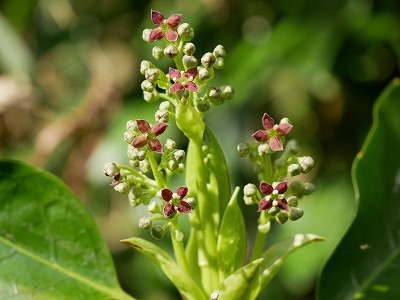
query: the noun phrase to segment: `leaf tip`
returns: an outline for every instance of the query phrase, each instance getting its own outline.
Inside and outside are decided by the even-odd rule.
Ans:
[[[134,243],[128,239],[123,239],[125,240],[120,240],[120,242],[128,246],[139,249],[141,249],[143,248],[138,245]]]

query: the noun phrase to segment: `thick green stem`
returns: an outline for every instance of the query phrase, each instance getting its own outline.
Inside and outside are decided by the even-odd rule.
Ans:
[[[264,230],[261,230],[257,229],[257,232],[254,245],[253,247],[251,256],[250,261],[254,261],[256,259],[260,258],[261,255],[264,250],[264,248],[269,230],[269,229],[264,228]],[[259,222],[259,226],[263,227],[268,226],[269,218],[265,210],[260,213]]]
[[[178,217],[175,217],[171,222],[171,226],[170,230],[171,234],[171,238],[173,246],[175,257],[178,264],[185,272],[188,276],[192,273],[190,273],[190,269],[187,261],[184,247],[183,242],[183,237],[179,236],[184,234],[180,231],[178,221]]]
[[[160,188],[166,188],[164,177],[154,156],[153,152],[149,149],[147,151],[147,156],[149,160],[150,164],[153,174],[155,180],[156,180],[159,189]]]

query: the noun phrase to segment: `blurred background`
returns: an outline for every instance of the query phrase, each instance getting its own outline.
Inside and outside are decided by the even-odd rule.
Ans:
[[[313,299],[316,276],[351,222],[355,206],[350,174],[352,160],[360,148],[372,121],[371,111],[374,101],[388,83],[399,74],[400,48],[400,2],[396,0],[319,0],[153,0],[1,0],[0,5],[0,156],[21,160],[50,171],[63,179],[86,205],[96,220],[113,255],[121,284],[125,290],[140,299],[180,299],[173,286],[149,259],[139,256],[118,241],[131,236],[151,237],[136,226],[139,218],[147,213],[145,209],[130,209],[126,196],[119,195],[110,188],[110,180],[101,173],[106,162],[126,162],[126,144],[123,138],[126,121],[139,117],[152,121],[159,103],[148,104],[143,100],[140,85],[143,78],[139,71],[140,60],[146,59],[155,62],[151,55],[152,44],[147,44],[141,40],[143,28],[153,28],[150,18],[150,9],[158,10],[167,17],[174,13],[183,13],[183,22],[188,22],[195,30],[196,55],[198,59],[219,44],[223,44],[228,54],[224,69],[217,73],[214,84],[232,84],[237,92],[235,98],[222,106],[214,107],[207,113],[206,120],[218,137],[225,152],[233,184],[241,186],[256,181],[249,162],[236,156],[236,145],[240,142],[250,140],[251,134],[261,128],[262,112],[268,112],[277,121],[287,116],[295,126],[289,137],[296,138],[302,147],[302,155],[312,155],[318,163],[307,179],[316,183],[316,193],[300,202],[306,214],[300,221],[274,227],[269,243],[299,233],[313,233],[327,237],[325,242],[308,246],[294,254],[284,264],[282,270],[259,299]],[[253,237],[257,215],[254,207],[243,207],[249,227],[249,241]],[[176,139],[184,146],[185,141],[179,133],[171,130],[168,137]],[[156,64],[166,69],[171,63],[165,58]]]

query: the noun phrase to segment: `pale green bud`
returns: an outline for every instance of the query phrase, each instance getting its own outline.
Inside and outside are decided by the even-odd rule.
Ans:
[[[281,209],[275,206],[273,206],[267,211],[268,213],[269,214],[273,216],[277,215],[281,210],[279,210]]]
[[[175,151],[174,150],[173,156],[176,162],[180,163],[184,160],[185,156],[185,151],[179,149]]]
[[[126,130],[131,131],[133,132],[138,131],[137,124],[138,123],[134,120],[129,120],[128,122],[127,120],[126,126]]]
[[[298,157],[298,162],[301,168],[303,173],[308,173],[314,167],[315,163],[314,159],[312,157],[308,156],[304,156],[302,157]]]
[[[153,214],[160,213],[161,211],[159,204],[155,202],[153,202],[149,204],[148,207],[149,212]]]
[[[146,42],[150,42],[150,35],[152,31],[152,29],[144,29],[142,35],[142,39]]]
[[[230,85],[225,85],[220,87],[221,92],[221,96],[226,100],[231,100],[234,96],[235,92],[234,88]]]
[[[217,45],[214,49],[213,54],[216,58],[220,57],[225,58],[226,54],[225,48],[221,45]]]
[[[196,49],[195,45],[192,43],[189,42],[184,45],[183,50],[184,54],[185,54],[189,56],[193,55]]]
[[[247,143],[241,143],[237,145],[237,150],[238,154],[240,157],[244,157],[248,155],[250,153],[250,149]]]
[[[153,68],[154,67],[153,63],[149,62],[151,61],[143,60],[140,65],[140,73],[143,75],[145,75],[146,70],[150,68]]]
[[[273,153],[275,151],[273,151],[268,143],[263,143],[258,146],[258,152],[259,156],[269,155]]]
[[[169,111],[172,109],[172,104],[168,101],[164,101],[160,103],[159,108],[160,110],[164,110]]]
[[[245,204],[247,205],[251,205],[255,204],[255,202],[253,198],[254,197],[244,196],[243,199]]]
[[[200,112],[205,112],[209,110],[211,106],[211,103],[205,99],[201,99],[200,101],[196,102],[196,109]]]
[[[168,123],[169,119],[169,112],[166,110],[157,110],[155,114],[155,121],[158,123]]]
[[[147,70],[146,68],[145,75],[144,73],[146,79],[152,83],[156,83],[159,77],[160,73],[160,71],[156,68],[148,68]]]
[[[103,169],[104,174],[109,177],[113,177],[117,176],[120,172],[119,168],[118,167],[115,163],[109,163],[105,165]]]
[[[285,211],[280,211],[279,213],[275,215],[275,219],[278,223],[282,224],[286,223],[289,217],[288,218],[288,213]]]
[[[178,26],[177,31],[178,35],[182,37],[183,39],[187,41],[191,40],[194,36],[194,32],[193,27],[192,29],[188,23],[183,23]]]
[[[287,174],[292,177],[295,176],[299,175],[301,172],[301,168],[299,164],[290,164],[287,168]]]
[[[292,196],[288,198],[287,199],[288,205],[291,207],[297,207],[298,203],[298,198],[296,196]]]
[[[153,47],[152,51],[152,55],[156,60],[160,60],[161,59],[164,57],[164,50],[163,48],[159,46],[154,46],[156,47]]]
[[[146,160],[142,160],[144,161],[140,161],[139,167],[142,172],[146,174],[146,173],[150,173],[151,172],[151,168],[150,163]]]
[[[139,228],[145,229],[146,230],[150,229],[152,224],[152,219],[148,217],[142,217],[139,221]]]
[[[204,54],[201,59],[201,64],[207,69],[212,67],[216,60],[212,53],[210,52],[208,52]]]
[[[174,160],[169,160],[167,164],[168,165],[168,169],[173,172],[174,171],[178,168],[178,163]]]
[[[169,44],[164,50],[164,54],[169,57],[171,58],[175,58],[179,53],[179,52],[178,48],[174,45],[173,44]]]
[[[289,215],[288,213],[290,220],[294,221],[301,218],[304,214],[303,210],[297,207],[292,207],[290,210]]]
[[[198,78],[201,80],[207,80],[211,78],[211,74],[210,71],[203,67],[198,67]]]
[[[176,149],[176,143],[175,141],[171,139],[167,139],[165,145],[165,150],[170,152]]]
[[[221,98],[221,91],[220,89],[215,87],[212,87],[208,89],[207,94],[207,98],[212,105],[218,105],[223,104],[224,100],[225,99]]]
[[[252,197],[257,195],[258,194],[258,190],[256,186],[253,184],[249,183],[245,185],[243,189],[244,195],[247,196]]]
[[[198,62],[196,58],[194,56],[184,55],[182,59],[182,62],[184,66],[186,69],[190,69],[197,66]]]
[[[258,226],[258,230],[262,233],[268,233],[270,230],[270,222],[268,221],[267,223],[263,224],[259,224]]]
[[[152,237],[158,240],[160,240],[164,237],[165,233],[165,231],[163,227],[158,225],[151,228],[151,233]]]
[[[214,68],[217,69],[223,69],[224,65],[224,58],[220,57],[218,57],[213,65]]]
[[[119,182],[121,183],[118,183],[114,186],[114,190],[122,194],[124,194],[128,192],[129,190],[129,186],[128,184],[124,182]]]
[[[311,183],[304,183],[303,188],[303,194],[305,195],[309,195],[315,191],[315,185]]]
[[[130,131],[125,131],[124,134],[124,140],[129,144],[130,144],[134,141],[133,140],[136,136],[134,132]]]
[[[150,92],[143,91],[143,97],[146,102],[151,103],[157,101],[159,98],[159,94],[157,90],[154,90],[154,91],[150,93]]]
[[[155,85],[149,81],[148,80],[144,80],[141,84],[141,89],[144,91],[149,92],[153,92],[155,88]]]

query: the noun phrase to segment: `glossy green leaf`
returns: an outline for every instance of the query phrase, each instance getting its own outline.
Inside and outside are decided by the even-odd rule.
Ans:
[[[85,208],[72,192],[58,179],[49,173],[41,171],[24,164],[3,159],[0,163],[0,299],[133,299],[121,290],[116,275],[110,254],[93,220]]]
[[[274,244],[269,248],[262,254],[263,261],[256,278],[258,279],[252,281],[251,286],[247,295],[246,299],[255,299],[258,295],[268,284],[276,274],[280,268],[285,258],[290,254],[301,247],[310,243],[324,240],[324,238],[317,236],[313,234],[296,234],[294,236],[281,241]]]
[[[159,247],[152,243],[143,239],[134,237],[120,241],[145,255],[149,257],[154,261],[155,261],[165,274],[177,288],[185,299],[192,300],[209,300],[200,288],[175,262],[168,254]]]
[[[378,99],[374,106],[372,127],[361,150],[354,161],[352,173],[356,194],[359,203],[357,216],[352,225],[333,255],[326,265],[320,277],[318,289],[318,299],[397,299],[400,294],[399,278],[400,252],[400,220],[399,216],[400,204],[400,80],[396,79],[389,85]]]
[[[229,202],[222,220],[217,243],[217,259],[220,272],[224,274],[229,274],[233,272],[243,264],[246,252],[246,236],[244,219],[240,208],[237,202],[237,198],[239,189],[237,186]]]
[[[262,263],[264,259],[260,258],[260,259],[255,260],[244,266],[233,273],[217,286],[217,288],[213,291],[219,295],[218,300],[237,300],[248,299],[244,297],[244,296],[248,290],[250,283],[256,274]]]
[[[203,139],[203,135],[205,128],[205,124],[203,121],[201,116],[197,110],[192,106],[188,103],[182,104],[176,107],[175,112],[176,118],[176,123],[179,129],[190,139],[197,143],[201,143]]]

